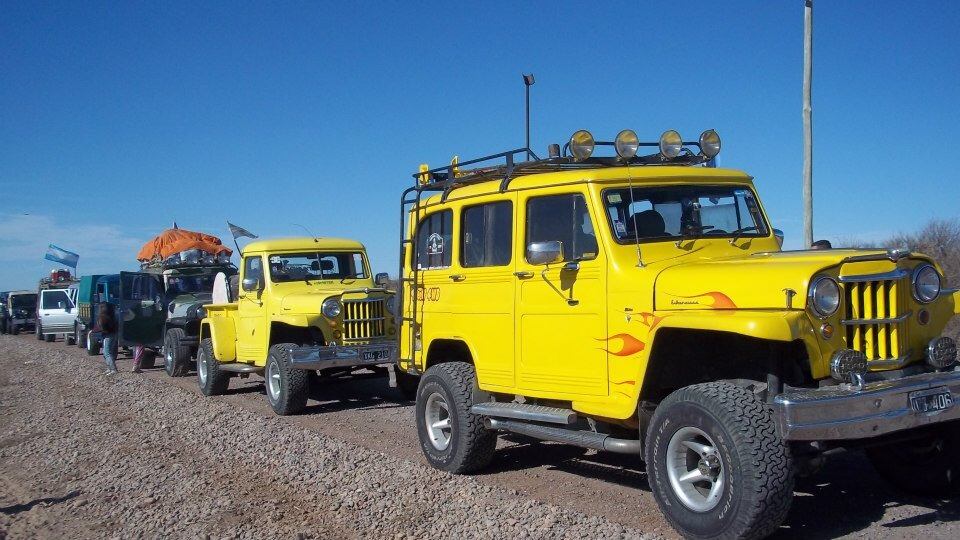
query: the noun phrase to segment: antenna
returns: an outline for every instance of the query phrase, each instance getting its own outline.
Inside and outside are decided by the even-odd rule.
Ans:
[[[636,266],[640,268],[644,267],[642,259],[639,237],[639,232],[636,219],[636,214],[635,210],[631,216],[633,223],[633,225],[636,249],[638,262]],[[628,183],[628,187],[630,194],[630,206],[627,211],[632,210],[635,204],[635,201],[633,185],[632,172],[629,165],[627,165]]]
[[[315,243],[318,243],[318,239],[317,236],[312,233],[307,227],[301,224],[296,223],[292,224],[301,228],[313,239]]]
[[[527,149],[526,156],[527,161],[531,160],[530,147],[530,88],[535,82],[534,74],[530,73],[531,74],[522,74],[523,79],[525,86],[525,131],[526,135],[525,140],[525,148]]]

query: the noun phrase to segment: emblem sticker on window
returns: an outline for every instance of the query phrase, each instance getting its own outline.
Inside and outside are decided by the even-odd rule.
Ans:
[[[444,250],[444,240],[442,236],[438,233],[433,233],[428,237],[427,244],[427,255],[439,255],[443,254]]]

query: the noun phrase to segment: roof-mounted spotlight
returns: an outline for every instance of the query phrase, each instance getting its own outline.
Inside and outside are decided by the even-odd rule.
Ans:
[[[595,147],[595,142],[594,138],[590,132],[586,130],[577,130],[571,137],[569,143],[569,149],[575,161],[582,161],[591,157]]]
[[[636,134],[633,130],[626,129],[620,132],[615,139],[615,147],[617,155],[624,160],[629,160],[636,156],[639,148],[639,140]]]
[[[661,136],[659,142],[659,148],[661,156],[666,159],[674,159],[680,155],[683,145],[682,138],[678,132],[674,130],[667,130]]]
[[[712,159],[718,155],[721,149],[721,140],[718,134],[714,129],[704,131],[700,136],[699,143],[701,154],[708,159]]]

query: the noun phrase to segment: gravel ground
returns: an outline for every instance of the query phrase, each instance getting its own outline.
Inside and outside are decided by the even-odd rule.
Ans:
[[[159,380],[126,373],[106,375],[100,364],[81,356],[78,349],[4,336],[0,341],[0,468],[0,536],[20,538],[147,538],[170,537],[207,538],[381,538],[470,537],[645,538],[642,532],[599,518],[521,497],[517,492],[442,473],[419,463],[387,455],[317,433],[280,418],[264,417],[217,399],[210,400]]]
[[[427,468],[418,448],[410,405],[380,379],[332,382],[318,387],[305,415],[277,419],[266,405],[261,378],[234,379],[229,396],[205,399],[197,394],[195,376],[171,380],[159,369],[138,375],[103,376],[98,360],[60,342],[44,345],[27,336],[0,338],[0,539],[7,530],[11,537],[281,537],[456,537],[676,537],[659,514],[640,467],[630,458],[515,437],[501,437],[498,454],[490,470],[472,478],[452,477]],[[883,485],[860,452],[851,452],[832,459],[820,474],[799,484],[791,513],[777,538],[960,538],[960,501],[938,501],[904,496]]]

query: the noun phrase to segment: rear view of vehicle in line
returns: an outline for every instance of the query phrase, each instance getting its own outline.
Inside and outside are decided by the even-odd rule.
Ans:
[[[22,331],[31,332],[35,330],[37,311],[37,293],[32,291],[12,291],[5,294],[4,316],[2,321],[3,333],[16,335]]]
[[[454,473],[473,473],[491,463],[500,431],[635,456],[646,468],[648,482],[661,511],[681,535],[697,538],[757,538],[771,533],[785,520],[792,499],[795,474],[814,471],[833,448],[865,447],[877,473],[901,489],[950,497],[960,492],[960,408],[953,404],[960,390],[955,343],[940,333],[960,307],[960,292],[945,287],[938,263],[925,255],[896,250],[783,251],[758,197],[752,177],[740,171],[712,167],[721,139],[710,129],[693,143],[668,130],[658,142],[644,143],[626,129],[611,142],[596,142],[588,131],[577,131],[563,149],[554,144],[544,160],[525,148],[434,169],[423,165],[402,197],[405,219],[400,270],[400,370],[420,377],[415,416],[422,452],[434,467]],[[615,149],[610,157],[593,155],[598,148]],[[637,155],[643,147],[657,148],[656,154]]]

